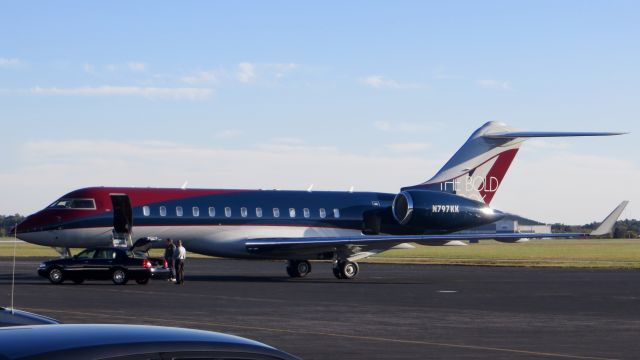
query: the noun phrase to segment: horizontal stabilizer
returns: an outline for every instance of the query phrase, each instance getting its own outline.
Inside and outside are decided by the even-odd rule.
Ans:
[[[599,136],[611,136],[627,134],[623,132],[543,132],[521,131],[515,132],[507,132],[489,133],[482,135],[486,138],[501,139],[524,138],[552,137],[576,137]]]
[[[600,236],[610,234],[613,232],[615,224],[627,205],[629,201],[624,201],[614,209],[603,221],[597,229],[590,233],[590,236]]]

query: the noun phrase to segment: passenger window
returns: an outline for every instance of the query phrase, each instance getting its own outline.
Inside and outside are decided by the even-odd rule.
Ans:
[[[231,217],[232,213],[231,208],[229,207],[225,207],[225,216],[227,217]]]
[[[319,214],[320,218],[326,218],[326,210],[324,208],[320,208],[319,210]]]
[[[280,217],[280,213],[279,208],[273,208],[273,214],[274,218],[278,218]]]
[[[372,205],[378,207],[380,206],[380,202],[378,201],[372,201]]]
[[[178,217],[182,217],[183,215],[183,208],[181,206],[177,206],[176,209],[176,214]]]
[[[258,207],[254,210],[256,210],[256,217],[261,218],[262,216],[262,209],[259,207]]]
[[[149,216],[150,214],[150,207],[148,206],[143,206],[143,215],[145,216]]]
[[[303,215],[305,218],[309,218],[310,216],[310,212],[308,208],[304,208],[303,211]]]
[[[211,217],[215,217],[215,208],[213,207],[209,207],[208,210],[209,216]]]
[[[192,209],[192,213],[194,217],[199,217],[199,207],[193,207]]]
[[[296,212],[294,208],[289,208],[289,215],[292,219],[293,218],[296,216]]]
[[[166,208],[165,206],[160,206],[159,210],[160,216],[166,216],[167,213]]]
[[[339,209],[335,208],[333,210],[334,218],[340,218],[340,213]]]
[[[245,207],[241,207],[241,216],[243,217],[247,217],[248,213],[247,208]]]

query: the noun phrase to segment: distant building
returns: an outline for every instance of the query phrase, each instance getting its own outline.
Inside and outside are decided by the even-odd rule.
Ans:
[[[515,215],[507,215],[502,219],[493,223],[462,231],[459,233],[485,233],[489,232],[504,233],[551,233],[551,225],[549,225]]]

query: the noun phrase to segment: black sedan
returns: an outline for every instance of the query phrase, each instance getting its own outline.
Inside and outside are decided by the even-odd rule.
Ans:
[[[180,328],[132,325],[104,325],[88,324],[86,325],[43,325],[0,328],[0,359],[51,360],[58,359],[73,360],[78,359],[148,360],[177,359],[195,359],[296,360],[297,358],[267,345],[244,338],[213,332]]]
[[[39,265],[38,274],[46,278],[53,284],[59,284],[68,279],[79,285],[87,279],[96,280],[112,280],[115,284],[122,285],[126,284],[130,278],[140,284],[146,284],[152,278],[160,278],[165,279],[169,277],[170,272],[164,260],[147,257],[144,253],[125,248],[111,247],[89,248],[70,258],[57,259],[44,262]]]

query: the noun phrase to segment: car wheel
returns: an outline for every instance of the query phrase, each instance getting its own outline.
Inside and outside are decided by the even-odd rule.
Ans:
[[[148,283],[149,282],[149,278],[148,277],[144,278],[136,279],[136,282],[141,285],[144,285]]]
[[[76,284],[81,284],[86,280],[83,278],[75,278],[71,280]]]
[[[126,272],[124,269],[115,269],[112,273],[112,280],[114,284],[118,285],[122,285],[126,284],[128,280]]]
[[[51,283],[54,284],[60,284],[64,281],[64,277],[61,269],[57,267],[53,267],[55,268],[50,269],[48,274],[48,278]]]

